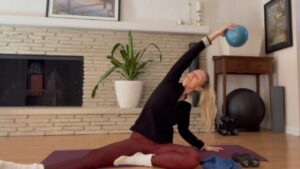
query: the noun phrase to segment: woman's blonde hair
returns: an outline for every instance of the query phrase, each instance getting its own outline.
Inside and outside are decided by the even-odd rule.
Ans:
[[[204,88],[201,93],[200,104],[200,120],[203,125],[205,131],[213,131],[215,128],[215,120],[217,112],[216,102],[216,98],[214,88],[209,85]]]
[[[204,71],[204,72],[206,76],[206,81],[202,83],[204,84],[201,85],[201,88],[206,89],[208,89],[210,81],[210,77],[207,71]]]

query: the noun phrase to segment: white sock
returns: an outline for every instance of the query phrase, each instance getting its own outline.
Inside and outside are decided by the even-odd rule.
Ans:
[[[114,161],[114,166],[126,165],[130,165],[143,166],[152,167],[152,161],[151,161],[153,154],[144,154],[140,152],[138,152],[131,156],[121,156]]]
[[[5,161],[1,161],[0,159],[0,169],[44,169],[44,166],[41,164],[35,164],[37,163],[31,164],[21,164]]]

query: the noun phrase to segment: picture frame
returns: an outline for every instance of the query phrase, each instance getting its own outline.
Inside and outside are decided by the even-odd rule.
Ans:
[[[291,0],[272,0],[270,1],[264,5],[264,12],[265,34],[265,49],[266,53],[270,53],[279,50],[293,45],[292,21],[291,10]]]
[[[100,20],[115,21],[119,21],[120,19],[120,0],[47,0],[47,4],[46,17],[68,18],[77,19],[87,19]]]

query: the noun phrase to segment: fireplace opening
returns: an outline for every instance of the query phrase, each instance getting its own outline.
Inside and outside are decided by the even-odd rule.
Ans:
[[[83,56],[72,56],[28,55],[6,54],[0,54],[0,106],[82,106],[83,82]]]

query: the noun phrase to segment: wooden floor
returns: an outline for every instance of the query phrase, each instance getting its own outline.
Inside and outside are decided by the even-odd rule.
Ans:
[[[129,134],[115,134],[111,135],[92,135],[70,136],[47,136],[42,137],[38,136],[28,137],[0,137],[0,159],[18,162],[26,163],[39,162],[45,158],[50,153],[55,150],[85,149],[90,148],[95,148],[127,138]],[[300,169],[300,137],[283,134],[273,133],[269,131],[260,131],[262,132],[242,133],[238,136],[221,136],[215,133],[199,133],[198,137],[203,139],[206,143],[215,145],[220,144],[238,144],[253,150],[267,158],[269,162],[263,162],[259,168],[264,169]],[[175,137],[175,143],[186,144],[177,134]]]

